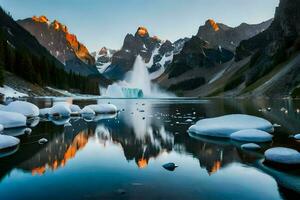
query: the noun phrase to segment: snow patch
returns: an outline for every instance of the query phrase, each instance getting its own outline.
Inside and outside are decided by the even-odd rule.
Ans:
[[[12,98],[27,97],[28,95],[17,91],[12,88],[8,86],[4,85],[4,87],[0,87],[0,93],[4,95],[5,98],[9,97]]]
[[[23,114],[10,112],[2,111],[0,111],[0,121],[4,128],[13,128],[26,126],[26,118]]]
[[[13,102],[12,102],[8,105],[1,109],[2,111],[11,112],[19,113],[25,115],[27,117],[34,117],[39,116],[39,108],[33,104],[28,102],[22,101],[15,101]]]

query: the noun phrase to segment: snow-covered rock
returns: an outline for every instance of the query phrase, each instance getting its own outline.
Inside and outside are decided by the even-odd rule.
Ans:
[[[39,110],[40,116],[45,116],[50,115],[50,112],[51,108],[44,108]]]
[[[33,104],[28,102],[22,101],[15,101],[13,102],[12,102],[8,105],[3,108],[2,107],[2,111],[10,112],[14,112],[22,114],[26,116],[27,117],[32,117],[39,116],[39,108]]]
[[[295,165],[299,165],[300,163],[300,153],[297,151],[293,149],[281,147],[277,147],[269,149],[264,153],[266,161],[273,162],[278,164]]]
[[[242,130],[249,129],[255,129],[262,130],[268,132],[273,132],[274,130],[273,125],[268,121],[262,118],[257,117],[249,115],[237,114],[233,114],[231,115],[227,115],[219,117],[200,120],[195,124],[190,127],[188,131],[199,135],[217,137],[229,138],[232,133]]]
[[[294,139],[299,140],[300,140],[300,134],[296,134],[295,136],[294,134]]]
[[[50,115],[53,116],[65,117],[69,117],[71,113],[71,111],[70,106],[66,103],[58,103],[54,105],[50,110]]]
[[[95,105],[91,105],[87,106],[89,107],[97,114],[113,113],[116,113],[117,111],[117,107],[115,105],[111,104],[93,104]]]
[[[70,105],[71,112],[74,113],[80,113],[81,112],[81,108],[77,105],[71,104],[73,105]]]
[[[252,143],[248,143],[241,145],[242,150],[243,149],[250,150],[257,150],[261,148],[258,144]]]
[[[243,130],[235,132],[231,134],[230,138],[234,140],[246,142],[267,142],[272,141],[272,135],[264,131],[259,130],[255,129],[245,129],[247,130]]]
[[[86,106],[82,109],[81,114],[84,116],[94,116],[96,114],[94,110],[93,110],[88,106]]]
[[[10,128],[21,127],[26,126],[26,118],[23,114],[17,113],[12,112],[0,111],[0,122],[3,126],[6,130],[6,128]]]
[[[0,135],[0,150],[13,147],[17,146],[20,142],[21,141],[17,138],[12,136],[3,135]]]

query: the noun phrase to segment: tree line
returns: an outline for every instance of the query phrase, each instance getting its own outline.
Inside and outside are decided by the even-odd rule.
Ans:
[[[8,71],[34,84],[37,84],[43,87],[48,86],[66,90],[75,90],[82,93],[99,94],[98,83],[99,85],[97,78],[93,79],[89,77],[79,75],[72,72],[67,72],[61,67],[57,66],[53,59],[49,59],[46,55],[41,55],[37,56],[31,53],[26,47],[20,48],[16,48],[7,41],[5,35],[4,30],[0,27],[0,85],[3,85],[4,81],[4,70]]]

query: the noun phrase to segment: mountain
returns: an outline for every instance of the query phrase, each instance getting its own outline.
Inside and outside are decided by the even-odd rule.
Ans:
[[[243,23],[237,27],[233,28],[221,23],[216,23],[214,20],[210,19],[206,21],[205,25],[201,26],[200,26],[198,31],[197,36],[208,42],[209,42],[210,46],[215,47],[221,46],[222,47],[229,50],[234,51],[241,41],[244,40],[248,39],[258,34],[263,31],[269,27],[272,21],[272,19],[261,23],[259,24],[255,24],[251,25],[249,24]]]
[[[85,93],[99,93],[98,87],[99,79],[93,79],[74,74],[69,74],[64,71],[64,65],[51,55],[48,50],[39,43],[37,39],[17,23],[0,7],[0,65],[2,65],[6,71],[8,71],[22,78],[31,83],[33,83],[43,87],[46,86],[50,86],[62,89],[74,89],[77,91]]]
[[[227,62],[220,65],[217,70],[198,73],[192,71],[168,80],[168,74],[163,74],[157,81],[168,88],[175,84],[172,89],[181,95],[186,96],[238,96],[247,97],[251,96],[278,97],[300,97],[300,17],[300,2],[297,0],[280,0],[280,4],[276,9],[274,20],[268,28],[262,32],[248,39],[241,41],[237,47],[235,53],[235,58]],[[203,83],[198,77],[206,77],[207,82]],[[188,87],[186,85],[195,84],[194,82],[198,83],[194,88]],[[217,26],[221,29],[224,27]]]
[[[99,51],[93,52],[91,54],[94,58],[96,62],[97,69],[98,69],[100,73],[103,73],[109,65],[111,65],[112,60],[112,56],[113,56],[115,52],[116,54],[116,50],[105,48],[107,47],[102,47]]]
[[[70,71],[84,75],[97,75],[98,71],[94,65],[95,63],[94,57],[90,54],[87,48],[81,43],[77,39],[76,35],[69,33],[67,26],[63,25],[63,24],[56,20],[52,22],[49,21],[46,16],[42,16],[38,17],[34,16],[32,18],[28,18],[23,20],[17,20],[18,24],[20,25],[33,35],[39,42],[43,46],[48,49],[48,51],[62,63],[65,65],[65,70],[69,72]]]
[[[147,28],[143,27],[139,27],[134,35],[132,34],[127,34],[124,40],[122,48],[113,54],[111,59],[111,63],[102,73],[107,77],[116,80],[122,80],[127,72],[133,69],[133,65],[136,58],[139,54],[147,64],[148,69],[154,78],[162,73],[167,65],[172,61],[173,55],[174,46],[169,40],[162,41],[156,36],[150,36]]]

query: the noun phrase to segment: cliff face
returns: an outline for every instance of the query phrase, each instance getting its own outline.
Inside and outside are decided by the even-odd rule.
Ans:
[[[243,23],[237,27],[232,28],[226,25],[220,23],[216,23],[214,20],[210,19],[206,21],[205,25],[201,26],[200,26],[198,31],[197,36],[209,42],[210,47],[216,47],[220,46],[229,50],[234,51],[235,49],[239,44],[242,40],[248,39],[254,36],[268,28],[272,21],[273,20],[269,20],[265,22],[258,24],[251,25],[249,24]]]
[[[33,35],[45,48],[62,63],[66,66],[67,69],[75,72],[87,74],[96,73],[96,70],[90,69],[87,70],[82,68],[95,64],[94,56],[91,56],[87,48],[81,43],[77,39],[76,35],[69,33],[68,28],[57,20],[51,22],[44,16],[37,17],[35,16],[33,17],[18,21],[19,24]]]

